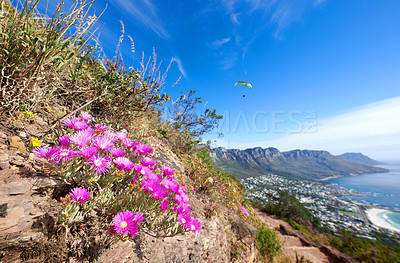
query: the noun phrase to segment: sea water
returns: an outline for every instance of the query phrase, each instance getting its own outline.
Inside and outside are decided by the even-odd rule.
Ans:
[[[365,174],[357,176],[336,178],[328,180],[327,181],[348,189],[352,189],[365,194],[362,196],[348,196],[344,197],[354,200],[366,202],[370,204],[377,205],[397,211],[384,214],[383,218],[393,225],[400,228],[400,164],[396,165],[380,165],[379,167],[385,168],[390,171],[386,173],[377,173]]]

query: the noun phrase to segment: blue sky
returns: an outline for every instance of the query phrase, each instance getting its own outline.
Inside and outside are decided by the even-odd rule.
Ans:
[[[378,1],[374,0],[352,1],[326,0],[209,0],[174,1],[169,0],[97,0],[93,9],[98,14],[108,6],[98,23],[101,42],[107,54],[112,58],[121,30],[120,20],[124,23],[126,34],[131,36],[135,43],[134,67],[138,67],[142,51],[147,56],[151,55],[154,48],[164,70],[173,57],[173,61],[164,89],[176,99],[181,91],[194,90],[207,101],[207,107],[213,108],[226,117],[219,130],[224,133],[223,139],[217,139],[214,133],[203,137],[213,141],[214,146],[236,147],[273,146],[286,151],[295,148],[326,149],[338,154],[349,151],[361,151],[379,159],[400,159],[400,150],[393,150],[393,145],[400,149],[400,124],[392,119],[399,118],[400,110],[395,106],[400,94],[400,2],[396,0]],[[373,138],[367,136],[356,145],[351,145],[343,141],[362,133],[366,126],[360,124],[346,131],[346,126],[339,126],[340,118],[351,114],[351,123],[381,123]],[[129,41],[125,41],[123,46],[125,61],[129,66],[133,58]],[[391,131],[392,143],[378,144],[389,135],[379,130]],[[254,89],[233,85],[238,81],[249,81]],[[341,132],[323,132],[327,130],[335,131],[336,127],[342,127]],[[372,110],[388,107],[374,115]],[[182,75],[179,85],[171,85]],[[367,114],[372,118],[358,118]],[[338,141],[335,137],[338,133],[342,136]],[[367,128],[373,130],[373,125]]]

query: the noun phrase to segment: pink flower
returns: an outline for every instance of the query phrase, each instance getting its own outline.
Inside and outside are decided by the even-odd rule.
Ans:
[[[102,122],[99,123],[94,125],[95,131],[96,133],[100,133],[108,128],[108,126],[103,124]]]
[[[125,155],[125,153],[123,149],[114,147],[109,150],[111,154],[115,157],[120,157]]]
[[[35,148],[33,152],[34,153],[36,157],[40,158],[44,158],[49,159],[52,157],[54,153],[58,151],[59,147],[51,147],[53,148],[46,147],[42,147],[40,148]]]
[[[177,209],[178,214],[189,214],[191,210],[191,207],[188,205],[184,203],[181,203],[179,207]]]
[[[89,113],[85,111],[81,111],[80,115],[82,119],[87,120],[85,121],[89,121],[93,118],[92,117]]]
[[[91,129],[88,129],[80,131],[71,137],[71,141],[75,143],[76,145],[80,147],[84,147],[87,143],[91,141],[93,137],[93,132]]]
[[[128,137],[127,133],[122,131],[116,133],[117,137],[120,141],[122,141]]]
[[[168,208],[168,201],[166,198],[161,204],[161,210],[166,211]]]
[[[78,117],[72,117],[74,118],[67,119],[63,121],[62,125],[78,130],[83,130],[87,128],[88,128],[88,124],[85,121]]]
[[[103,151],[110,149],[114,144],[108,137],[104,136],[100,137],[98,137],[94,139],[93,143],[93,147],[94,146]]]
[[[176,203],[178,204],[182,204],[184,203],[186,204],[190,202],[190,200],[186,194],[176,194],[174,198]]]
[[[101,155],[98,154],[93,156],[89,159],[89,164],[95,169],[98,174],[102,174],[104,173],[111,168],[111,158],[108,156],[105,157]]]
[[[114,142],[115,141],[118,139],[117,134],[115,132],[111,131],[106,131],[104,135],[105,136],[110,139],[110,140]]]
[[[57,151],[56,157],[53,155],[58,162],[58,160],[67,161],[72,160],[75,154],[76,153],[72,150],[67,148],[60,147],[58,153]]]
[[[186,226],[188,230],[193,232],[197,232],[201,230],[201,226],[198,220],[194,218],[191,218],[189,222]]]
[[[138,165],[134,165],[134,170],[136,173],[140,173],[142,169],[143,166],[140,164],[136,164]]]
[[[97,149],[95,147],[89,146],[87,147],[81,148],[79,152],[77,153],[82,156],[86,159],[88,159],[95,155],[97,153]]]
[[[59,137],[58,140],[62,146],[67,147],[69,147],[70,143],[70,137],[66,136],[61,136],[63,137]]]
[[[155,162],[152,158],[148,157],[144,157],[143,159],[142,157],[141,163],[146,166],[152,166],[156,163]]]
[[[133,142],[130,138],[126,138],[122,140],[122,142],[124,146],[125,147],[129,148],[133,148],[136,144],[138,142]]]
[[[153,149],[148,146],[145,144],[141,143],[137,143],[135,152],[133,153],[136,154],[140,154],[144,155],[149,154],[153,152]]]
[[[109,230],[110,234],[114,235],[115,233],[116,235],[116,228],[113,224]]]
[[[168,166],[162,166],[161,169],[164,173],[164,176],[169,176],[174,174],[175,172],[173,169]]]
[[[128,234],[136,227],[137,227],[136,223],[134,221],[134,214],[130,211],[123,211],[125,212],[120,212],[115,216],[113,220],[113,224],[115,229],[115,232],[119,234]]]
[[[139,226],[135,224],[134,224],[132,228],[129,230],[128,235],[132,237],[134,237],[137,233],[139,229]]]
[[[186,195],[187,193],[187,191],[182,187],[181,186],[178,190],[178,193],[182,195]],[[182,186],[184,186],[183,183]]]
[[[147,177],[151,176],[152,172],[150,168],[142,165],[141,164],[139,165],[134,165],[134,171],[144,176],[148,176]]]
[[[132,184],[137,182],[138,180],[138,178],[134,177],[133,177],[131,182]]]
[[[161,180],[162,176],[151,172],[150,172],[146,174],[147,178],[151,180],[153,180],[159,182]]]
[[[133,222],[138,223],[142,222],[144,219],[144,214],[141,212],[137,212],[134,217],[133,220]]]
[[[120,170],[124,170],[123,169],[128,171],[133,169],[134,165],[128,158],[124,157],[119,157],[113,160],[113,162],[118,166]]]
[[[86,188],[80,187],[76,187],[69,193],[74,200],[80,203],[82,203],[86,201],[90,198],[91,194]]]
[[[242,206],[240,206],[240,209],[244,217],[248,217],[249,215],[249,214],[246,208]]]
[[[158,182],[158,181],[147,179],[146,179],[142,181],[142,183],[141,187],[145,190],[150,193],[152,193],[156,191],[161,187]]]
[[[178,218],[178,220],[181,224],[182,225],[186,227],[187,227],[190,222],[191,218],[190,216],[182,214],[178,214],[177,220]]]
[[[156,199],[161,199],[159,200],[166,198],[169,194],[169,192],[164,188],[160,186],[153,192],[152,193],[152,197]]]
[[[179,185],[172,176],[171,177],[165,178],[161,181],[161,185],[164,187],[168,190],[174,192],[178,192],[179,187],[180,187]]]

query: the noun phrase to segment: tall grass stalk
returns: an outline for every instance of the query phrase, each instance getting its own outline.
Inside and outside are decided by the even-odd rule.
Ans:
[[[60,83],[63,73],[70,68],[70,64],[76,60],[81,50],[94,33],[91,29],[98,19],[96,15],[88,15],[93,2],[75,0],[74,4],[66,12],[62,12],[63,2],[58,4],[54,13],[51,17],[39,13],[37,7],[39,0],[9,2],[4,0],[0,0],[1,4],[0,37],[0,64],[2,65],[0,79],[0,105],[10,114],[18,110],[20,104],[27,104],[30,110],[43,101],[46,97],[50,97]]]

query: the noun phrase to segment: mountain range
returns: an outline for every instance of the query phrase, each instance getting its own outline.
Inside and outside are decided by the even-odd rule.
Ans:
[[[337,155],[335,156],[351,162],[353,162],[370,166],[383,164],[383,163],[370,158],[369,157],[364,155],[361,153],[343,153],[345,154]]]
[[[334,156],[327,151],[307,150],[296,150],[281,152],[278,149],[271,147],[265,149],[258,147],[244,150],[232,149],[227,149],[220,147],[211,150],[210,154],[216,166],[221,168],[239,178],[244,178],[269,173],[275,173],[289,178],[306,179],[317,179],[322,180],[333,176],[337,177],[357,175],[365,173],[373,173],[388,172],[383,168],[366,165],[359,162],[369,160],[369,164],[380,163],[362,154],[346,154],[338,156]]]

